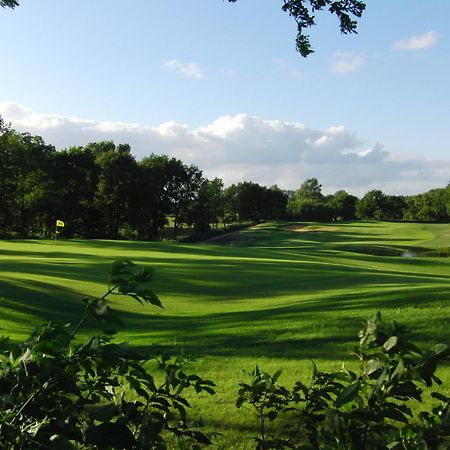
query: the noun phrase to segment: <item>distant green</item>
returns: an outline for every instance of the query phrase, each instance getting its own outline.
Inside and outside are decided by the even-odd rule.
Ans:
[[[338,368],[351,359],[350,354],[363,321],[378,310],[387,318],[408,324],[413,330],[413,338],[420,343],[450,342],[450,259],[446,257],[424,257],[423,250],[450,248],[450,225],[372,222],[310,224],[264,223],[227,238],[227,245],[189,244],[94,240],[44,241],[32,240],[0,241],[0,325],[3,334],[17,340],[26,338],[34,325],[51,320],[70,322],[78,317],[82,309],[81,298],[85,295],[99,295],[104,292],[107,268],[115,259],[130,259],[137,263],[154,266],[156,270],[154,288],[164,306],[164,311],[120,298],[113,301],[114,307],[120,310],[126,327],[117,337],[143,349],[154,344],[171,351],[197,355],[192,369],[218,383],[217,395],[194,407],[194,415],[203,417],[208,425],[224,432],[228,443],[232,442],[233,448],[247,448],[240,438],[240,433],[251,431],[251,418],[244,418],[234,407],[238,381],[246,378],[241,369],[252,370],[256,363],[269,372],[280,367],[288,376],[282,380],[285,385],[297,377],[308,378],[311,358],[323,369]],[[442,375],[448,389],[449,371],[444,369]]]

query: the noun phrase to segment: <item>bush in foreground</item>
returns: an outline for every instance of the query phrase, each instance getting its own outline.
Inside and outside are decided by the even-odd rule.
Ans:
[[[270,449],[293,448],[305,450],[362,449],[418,450],[433,449],[450,449],[450,399],[441,393],[428,391],[435,384],[443,384],[436,374],[437,364],[448,357],[448,347],[442,343],[422,351],[408,339],[407,330],[395,321],[389,325],[382,323],[380,313],[376,313],[359,335],[360,341],[355,353],[360,362],[359,373],[343,370],[333,373],[319,372],[314,364],[311,382],[308,386],[298,380],[290,390],[278,383],[281,370],[271,375],[256,368],[250,375],[250,383],[241,382],[236,406],[250,405],[258,418],[260,434],[255,438],[258,449]],[[424,389],[435,399],[441,402],[430,411],[422,411],[414,418],[412,403],[423,401]]]
[[[130,449],[167,448],[167,443],[175,440],[189,448],[210,443],[209,438],[188,422],[186,410],[190,406],[182,392],[187,388],[193,388],[197,393],[203,391],[213,394],[214,383],[184,372],[185,359],[156,354],[144,357],[124,343],[115,344],[110,336],[120,320],[105,302],[108,295],[125,294],[140,302],[161,306],[158,297],[150,290],[151,270],[137,267],[131,261],[116,261],[110,269],[108,290],[102,298],[86,298],[84,315],[76,326],[47,323],[38,328],[27,341],[15,346],[6,339],[0,340],[0,440],[2,449]],[[80,344],[75,341],[78,330],[89,318],[93,318],[103,326],[104,331]],[[161,373],[156,380],[145,366],[151,360]]]

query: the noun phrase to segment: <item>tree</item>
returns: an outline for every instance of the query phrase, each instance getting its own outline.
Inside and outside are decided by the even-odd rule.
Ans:
[[[300,188],[289,199],[287,207],[288,212],[295,218],[305,220],[326,220],[330,219],[330,213],[321,190],[321,186],[316,178],[311,178],[303,182]]]
[[[381,220],[384,218],[386,205],[386,197],[384,193],[379,190],[375,189],[368,192],[357,202],[356,207],[356,214],[358,218],[362,219],[377,220]]]
[[[309,36],[304,34],[305,29],[312,27],[316,24],[315,13],[327,8],[330,13],[336,15],[339,21],[341,33],[346,34],[356,33],[357,23],[356,18],[361,18],[366,6],[364,2],[359,0],[283,0],[282,10],[294,18],[297,26],[296,49],[304,58],[314,52],[309,41]],[[18,0],[0,0],[0,6],[5,7],[13,8],[19,5]],[[227,1],[235,3],[238,0],[229,0]]]
[[[0,228],[1,232],[6,234],[11,231],[12,218],[14,209],[15,188],[14,177],[15,168],[14,167],[11,135],[12,131],[5,124],[2,117],[0,115]]]
[[[356,33],[357,21],[351,17],[361,18],[366,6],[363,1],[355,0],[283,0],[282,10],[294,18],[297,24],[297,28],[296,49],[304,58],[314,52],[309,41],[309,36],[304,34],[305,29],[309,28],[315,25],[315,13],[327,8],[330,13],[336,15],[339,20],[341,33],[345,34]],[[235,2],[238,0],[229,0],[229,2]]]
[[[221,178],[216,177],[212,180],[206,180],[206,193],[208,197],[208,204],[210,211],[210,223],[217,227],[217,225],[224,214],[224,184]]]
[[[167,188],[167,196],[170,206],[170,211],[173,216],[173,239],[176,240],[179,227],[182,223],[187,221],[187,217],[189,209],[192,203],[197,199],[199,190],[203,182],[202,171],[198,169],[195,165],[186,166],[179,160],[172,158],[171,176]]]
[[[19,2],[16,0],[0,0],[0,6],[4,8],[8,7],[10,8],[14,8],[19,5]]]
[[[170,213],[173,217],[173,238],[176,239],[177,232],[182,222],[187,220],[188,211],[192,203],[196,199],[203,180],[201,171],[195,166],[187,166],[180,160],[163,155],[157,155],[153,154],[139,162],[138,201],[133,214],[133,222],[138,231],[139,239],[154,239],[161,238],[163,228]]]
[[[96,158],[96,164],[100,167],[100,172],[95,199],[95,204],[99,214],[98,221],[102,226],[102,230],[108,239],[118,239],[120,228],[129,223],[129,218],[132,208],[131,207],[133,200],[132,196],[136,186],[137,164],[135,158],[131,155],[129,145],[123,144],[116,147],[112,143],[108,142],[104,145],[109,150],[99,152]]]
[[[223,181],[217,177],[212,180],[204,179],[200,187],[199,188],[197,197],[190,205],[187,214],[187,223],[194,226],[197,233],[202,233],[209,230],[211,223],[216,227],[219,222],[220,218],[223,218],[224,212],[224,202]]]
[[[322,187],[316,178],[311,178],[306,180],[305,180],[295,194],[298,198],[311,200],[316,201],[322,201],[323,197],[321,190]]]
[[[266,190],[265,199],[265,218],[270,219],[282,219],[286,218],[287,211],[288,193],[280,189],[277,185],[273,185],[268,189]]]
[[[450,184],[449,182],[445,189],[446,203],[447,214],[450,218]]]
[[[47,199],[49,195],[49,166],[55,151],[54,147],[46,144],[41,137],[31,135],[27,133],[18,133],[6,127],[2,121],[0,135],[0,225],[3,231],[8,233],[15,233],[23,238],[29,235],[45,235],[51,225],[46,219],[48,206]]]
[[[400,196],[392,195],[387,195],[385,201],[384,220],[396,221],[404,219],[404,214],[407,206],[404,197]]]
[[[152,155],[144,158],[138,163],[139,171],[138,179],[139,189],[137,193],[137,203],[140,207],[132,212],[133,222],[138,232],[139,239],[145,239],[152,240],[159,239],[163,228],[166,223],[166,216],[169,210],[168,203],[166,196],[166,185],[168,184],[170,159],[165,155]]]
[[[353,220],[355,217],[355,206],[358,199],[354,196],[349,194],[344,190],[339,190],[334,195],[327,197],[327,204],[330,209],[332,216],[333,220]]]
[[[267,199],[266,188],[256,183],[250,182],[240,182],[240,183],[232,185],[225,189],[224,193],[226,213],[231,222],[237,218],[239,222],[248,221],[258,222],[261,220],[268,218],[267,209]]]
[[[80,236],[89,238],[101,235],[101,230],[99,226],[99,213],[96,208],[94,202],[100,172],[100,168],[95,161],[95,155],[91,150],[95,145],[89,144],[85,147],[74,147],[56,152],[52,161],[51,176],[51,185],[52,195],[49,201],[52,220],[59,218],[65,221],[64,237]]]
[[[449,199],[448,194],[449,192],[448,187],[444,189],[433,189],[428,192],[409,197],[406,200],[407,207],[405,209],[405,219],[410,220],[424,222],[444,222],[448,221],[449,217],[448,203]]]

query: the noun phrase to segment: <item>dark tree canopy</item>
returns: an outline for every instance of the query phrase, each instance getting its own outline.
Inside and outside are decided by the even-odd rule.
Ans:
[[[365,2],[358,0],[283,0],[282,10],[288,13],[297,23],[296,49],[304,58],[314,52],[310,43],[309,36],[304,34],[306,29],[316,25],[315,16],[316,12],[326,9],[338,18],[341,32],[345,34],[356,33],[357,23],[356,19],[361,17],[366,7]],[[0,0],[0,6],[4,8],[6,7],[13,8],[19,5],[18,0]],[[235,3],[238,0],[229,0],[227,1]]]
[[[7,7],[13,8],[17,6],[19,4],[17,0],[0,0],[0,6],[4,8]]]
[[[306,29],[315,25],[315,13],[324,9],[328,9],[331,14],[335,14],[339,20],[341,33],[345,34],[356,33],[357,23],[356,18],[360,18],[366,7],[365,2],[358,0],[283,0],[282,10],[286,12],[293,17],[297,24],[297,30],[296,47],[298,52],[305,57],[314,52],[310,43],[309,36],[304,34]],[[229,0],[229,2],[235,2],[238,0]]]

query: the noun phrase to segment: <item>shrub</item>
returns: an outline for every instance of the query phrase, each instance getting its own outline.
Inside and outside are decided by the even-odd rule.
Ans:
[[[117,261],[110,267],[108,292],[101,298],[84,298],[85,308],[83,316],[76,326],[47,323],[36,330],[26,342],[14,345],[4,338],[0,342],[0,425],[1,447],[5,449],[73,449],[77,448],[130,449],[167,448],[167,442],[174,439],[190,447],[210,443],[210,438],[188,422],[187,411],[190,405],[182,393],[188,387],[198,392],[214,393],[212,382],[185,372],[184,367],[187,360],[162,354],[154,354],[144,357],[124,343],[115,343],[111,337],[120,320],[107,305],[106,297],[115,294],[127,295],[140,302],[161,306],[159,299],[150,288],[151,270],[137,266],[129,261]],[[77,333],[86,320],[93,317],[104,328],[103,332],[79,344],[75,340]],[[159,384],[144,366],[149,361],[155,361],[162,375]]]
[[[344,370],[334,373],[319,372],[314,364],[310,384],[306,385],[299,381],[290,390],[278,384],[280,370],[271,375],[257,368],[250,374],[250,383],[241,382],[236,403],[238,408],[247,403],[258,416],[260,434],[255,438],[258,449],[296,448],[305,450],[334,449],[388,449],[392,450],[407,449],[446,449],[450,447],[450,398],[436,392],[431,392],[431,396],[440,402],[429,412],[421,412],[415,417],[410,403],[422,401],[423,391],[421,386],[429,388],[442,382],[435,374],[438,362],[448,357],[448,347],[440,343],[423,352],[408,339],[406,329],[395,322],[390,325],[383,324],[379,313],[368,321],[366,327],[359,334],[360,341],[355,353],[360,362],[359,373]],[[274,434],[267,434],[267,422],[272,423],[271,430],[277,430]]]

